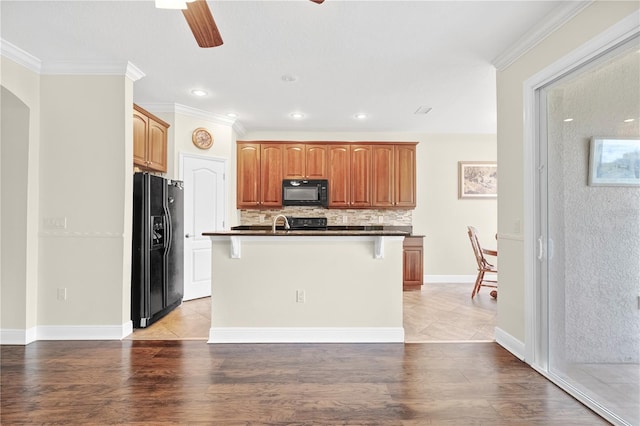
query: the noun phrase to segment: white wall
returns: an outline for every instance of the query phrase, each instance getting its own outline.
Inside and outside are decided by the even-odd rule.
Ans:
[[[253,132],[243,136],[241,140],[341,141],[393,141],[418,142],[416,163],[417,197],[417,206],[412,215],[414,234],[426,235],[424,260],[425,274],[430,280],[443,280],[450,276],[475,276],[476,264],[466,232],[466,225],[474,225],[479,230],[482,244],[495,248],[496,244],[495,236],[497,229],[497,203],[495,199],[482,200],[458,199],[458,161],[496,161],[496,135],[452,134],[448,135],[401,133],[354,133],[288,132]]]
[[[66,218],[66,229],[42,228],[40,244],[40,272],[38,306],[38,326],[98,325],[119,326],[129,322],[131,211],[130,199],[132,195],[130,171],[132,160],[132,81],[123,76],[80,76],[46,75],[41,77],[41,108],[40,215],[43,222],[47,218]],[[67,290],[67,300],[59,300],[58,291],[61,287]]]
[[[425,275],[476,275],[477,267],[467,233],[467,224],[477,227],[482,246],[495,249],[497,245],[495,237],[497,230],[497,199],[458,199],[458,161],[496,161],[496,135],[426,135],[418,146],[418,206],[413,216],[415,233],[425,234]],[[501,181],[499,165],[499,186]]]
[[[500,175],[498,209],[498,220],[500,260],[500,299],[497,326],[512,337],[523,342],[525,333],[524,302],[524,253],[525,243],[521,230],[530,224],[523,223],[524,211],[524,199],[523,195],[524,169],[523,157],[524,137],[523,119],[524,115],[523,92],[523,85],[526,80],[566,55],[639,8],[638,2],[596,1],[504,70],[499,70],[497,74],[498,142],[498,162],[500,166]]]
[[[0,66],[1,86],[16,97],[10,102],[19,109],[13,111],[5,110],[6,101],[3,97],[2,110],[2,191],[1,196],[2,214],[2,281],[0,285],[1,312],[0,325],[1,330],[16,330],[15,338],[17,342],[25,342],[27,331],[36,326],[38,267],[38,197],[40,114],[40,84],[38,74],[4,57],[0,57]],[[29,117],[23,117],[24,108]],[[16,126],[15,118],[20,124]],[[11,154],[5,158],[5,153]]]
[[[24,308],[26,300],[27,263],[27,221],[25,220],[27,209],[28,186],[29,108],[10,92],[2,86],[1,91],[1,112],[2,116],[0,157],[1,163],[1,190],[4,197],[1,210],[2,230],[2,267],[1,271],[2,283],[2,326],[14,329],[25,328],[26,317],[23,312],[12,309],[12,306]]]
[[[230,237],[214,237],[212,247],[212,334],[218,329],[250,327],[263,339],[273,329],[281,330],[302,329],[313,334],[313,328],[368,329],[392,328],[402,332],[402,237],[385,237],[383,243],[383,258],[374,258],[375,242],[373,237],[340,237],[266,236],[239,237],[240,258],[231,258]],[[305,291],[305,303],[297,303],[297,290]],[[312,336],[299,336],[292,341],[307,341]],[[317,268],[320,259],[324,267]]]

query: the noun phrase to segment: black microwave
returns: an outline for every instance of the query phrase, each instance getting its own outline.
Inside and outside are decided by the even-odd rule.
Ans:
[[[321,180],[283,180],[282,185],[282,202],[283,206],[315,206],[328,207],[328,181],[325,179]]]

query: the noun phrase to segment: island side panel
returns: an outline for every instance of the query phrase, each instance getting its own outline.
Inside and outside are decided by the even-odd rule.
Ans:
[[[231,258],[229,238],[212,238],[212,331],[236,327],[265,330],[327,328],[344,329],[369,328],[375,330],[389,328],[402,330],[402,237],[387,237],[383,238],[384,258],[374,259],[374,237],[308,237],[267,236],[263,237],[240,237],[241,258]],[[304,304],[297,301],[297,291],[304,291]]]

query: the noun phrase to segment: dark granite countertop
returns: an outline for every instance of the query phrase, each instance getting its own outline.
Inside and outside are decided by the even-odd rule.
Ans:
[[[377,225],[355,226],[328,226],[326,230],[285,230],[282,225],[277,226],[276,233],[272,233],[272,227],[268,225],[241,225],[233,227],[228,231],[204,232],[203,236],[307,236],[419,236],[412,234],[412,226]]]
[[[398,230],[379,230],[349,229],[337,230],[333,229],[321,230],[285,230],[279,227],[274,234],[270,228],[266,229],[233,229],[228,231],[204,232],[202,236],[408,236],[409,232]]]

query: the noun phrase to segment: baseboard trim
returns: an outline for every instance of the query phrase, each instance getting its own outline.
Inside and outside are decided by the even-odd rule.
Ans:
[[[121,340],[133,332],[133,323],[129,321],[121,325],[105,326],[39,326],[26,330],[14,329],[4,329],[0,330],[0,344],[5,345],[26,345],[35,341],[42,340]]]
[[[404,327],[275,327],[212,327],[210,330],[208,343],[404,343]]]
[[[26,345],[36,340],[37,332],[35,327],[27,329],[0,329],[0,345]]]
[[[38,340],[120,340],[132,333],[133,327],[131,321],[120,325],[113,325],[71,326],[39,326],[37,332]]]
[[[495,326],[494,332],[496,343],[497,343],[508,351],[521,360],[524,361],[525,346],[524,342],[517,339],[500,328]]]

